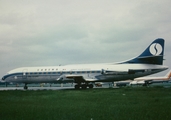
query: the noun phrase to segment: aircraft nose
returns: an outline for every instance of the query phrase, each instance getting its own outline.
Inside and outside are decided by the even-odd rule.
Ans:
[[[3,76],[2,78],[3,82],[5,80]]]
[[[5,76],[3,76],[1,80],[4,81],[5,81]]]

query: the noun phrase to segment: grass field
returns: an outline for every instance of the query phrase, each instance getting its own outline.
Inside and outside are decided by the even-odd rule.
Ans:
[[[0,119],[3,120],[64,120],[171,120],[171,88],[155,87],[135,87],[133,88],[129,87],[124,88],[115,89],[111,88],[103,89],[79,90],[58,90],[54,91],[50,90],[28,91],[17,90],[13,91],[0,91]]]

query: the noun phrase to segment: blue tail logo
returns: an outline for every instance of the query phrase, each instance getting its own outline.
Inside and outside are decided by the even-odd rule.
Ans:
[[[161,45],[157,43],[153,43],[150,47],[150,49],[149,49],[151,54],[155,56],[160,55],[162,53],[163,49]]]
[[[124,63],[130,63],[139,64],[137,63],[144,64],[152,64],[161,65],[163,64],[164,48],[164,39],[160,38],[155,40],[147,47],[147,48],[144,52],[137,57],[127,61],[123,62],[122,61],[122,65]]]

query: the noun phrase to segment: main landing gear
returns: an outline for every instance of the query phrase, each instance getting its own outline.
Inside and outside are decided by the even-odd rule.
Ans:
[[[25,83],[24,89],[27,90],[28,88],[27,84]]]
[[[93,84],[85,84],[77,83],[77,85],[75,85],[75,89],[81,89],[79,88],[85,89],[89,88],[92,89],[93,88]]]

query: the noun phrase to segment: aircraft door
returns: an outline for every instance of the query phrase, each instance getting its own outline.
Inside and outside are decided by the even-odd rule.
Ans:
[[[27,79],[27,71],[29,70],[25,69],[23,71],[22,77],[23,79]]]

